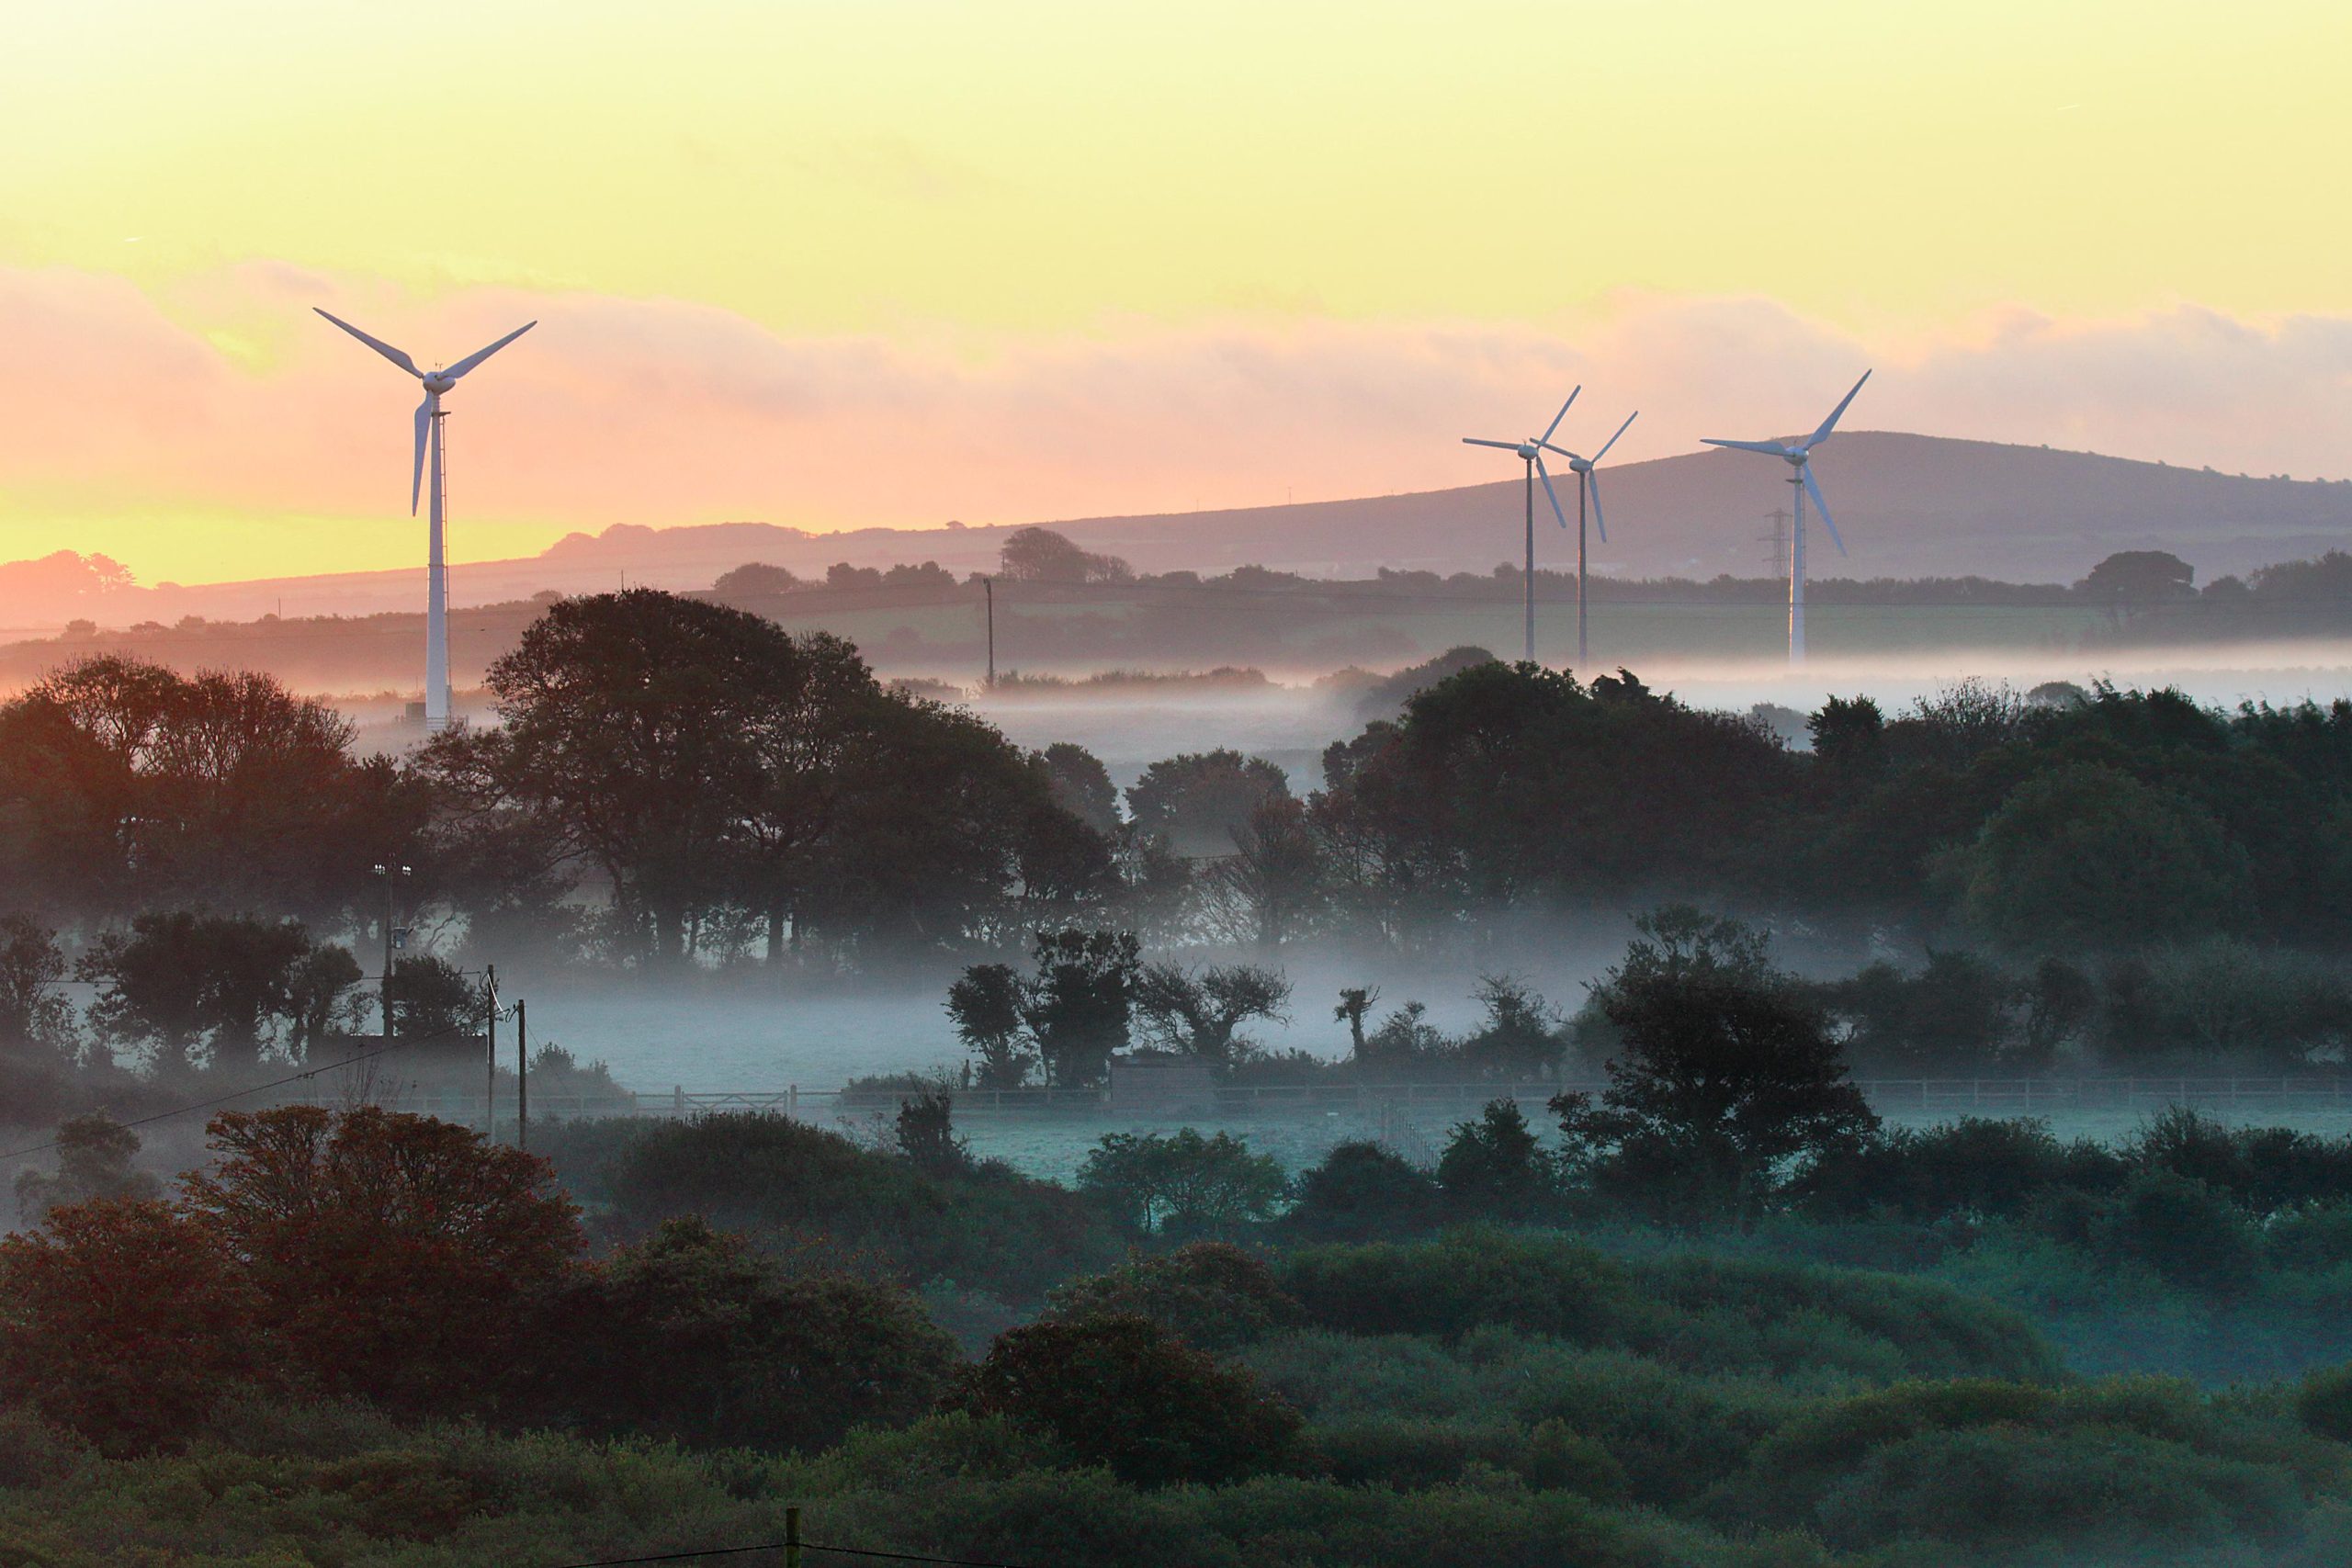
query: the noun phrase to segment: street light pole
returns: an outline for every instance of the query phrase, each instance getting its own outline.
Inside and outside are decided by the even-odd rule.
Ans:
[[[396,888],[393,867],[383,863],[373,865],[373,874],[384,881],[386,901],[383,926],[383,956],[379,982],[379,998],[383,1038],[389,1045],[394,1033],[390,988],[395,942],[395,908]],[[412,875],[412,867],[402,864],[396,867],[398,878],[406,879]]]

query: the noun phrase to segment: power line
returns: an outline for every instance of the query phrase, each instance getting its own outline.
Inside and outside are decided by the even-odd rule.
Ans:
[[[796,1545],[800,1551],[888,1561],[944,1565],[947,1568],[1027,1568],[1023,1565],[988,1560],[977,1560],[820,1544],[807,1541],[776,1540],[755,1543],[601,1560],[560,1565],[560,1568],[637,1568],[642,1565],[763,1551],[780,1551]]]
[[[279,1078],[249,1086],[203,1100],[117,1123],[126,1129],[144,1126],[215,1107],[245,1097],[352,1066],[390,1052],[442,1039],[456,1037],[463,1032],[463,1026],[451,1026],[430,1033],[400,1039],[330,1064],[324,1064]],[[13,1160],[54,1150],[62,1145],[59,1139],[0,1153],[0,1161]]]

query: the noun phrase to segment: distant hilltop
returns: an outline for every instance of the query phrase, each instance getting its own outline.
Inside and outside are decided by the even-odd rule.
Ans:
[[[2014,581],[2072,581],[2120,549],[2166,549],[2192,564],[2204,581],[2352,544],[2352,482],[2248,477],[2075,452],[1893,433],[1857,432],[1837,435],[1815,460],[1852,555],[1843,559],[1815,533],[1815,573],[1882,578],[1982,576]],[[1324,577],[1369,577],[1380,569],[1484,571],[1520,554],[1521,482],[1517,479],[1408,494],[1195,513],[1057,520],[1046,524],[1086,548],[1121,556],[1140,570],[1222,572],[1248,563]],[[536,557],[453,567],[452,593],[463,604],[635,586],[705,589],[728,569],[757,560],[816,577],[835,561],[873,568],[933,560],[957,575],[991,569],[1012,525],[818,531],[751,521],[662,527],[627,524],[566,536]],[[1769,570],[1770,511],[1787,503],[1781,468],[1760,455],[1711,450],[1603,469],[1611,541],[1592,552],[1595,573],[1644,577],[1755,576]],[[203,585],[130,589],[113,561],[76,576],[70,556],[0,567],[0,624],[41,627],[78,616],[111,626],[193,615],[240,620],[269,614],[355,615],[409,609],[421,600],[423,568]],[[1555,527],[1539,495],[1538,562],[1555,569],[1573,563],[1573,541]],[[1575,491],[1565,472],[1555,478],[1571,508]]]

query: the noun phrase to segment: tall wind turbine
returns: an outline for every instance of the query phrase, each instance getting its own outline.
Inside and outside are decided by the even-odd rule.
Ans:
[[[1792,665],[1803,663],[1805,656],[1804,609],[1805,561],[1804,501],[1808,493],[1841,557],[1847,553],[1809,465],[1810,452],[1831,435],[1838,422],[1872,372],[1867,370],[1808,439],[1795,445],[1772,441],[1754,442],[1703,438],[1704,444],[1779,457],[1794,470],[1788,481],[1792,485],[1793,514],[1790,562],[1789,655]]]
[[[414,454],[412,493],[412,516],[416,511],[425,472],[429,446],[431,461],[428,553],[428,604],[424,709],[428,732],[437,732],[448,726],[450,700],[446,616],[445,485],[441,398],[468,373],[536,325],[536,320],[446,368],[421,370],[410,355],[319,308],[316,312],[421,381],[425,394],[414,415]]]
[[[1579,517],[1577,527],[1577,669],[1583,671],[1589,660],[1587,630],[1587,547],[1585,525],[1588,492],[1592,518],[1598,527],[1602,543],[1608,542],[1598,487],[1597,465],[1639,414],[1636,410],[1589,459],[1547,442],[1544,444],[1551,450],[1568,458],[1570,468],[1578,479]]]
[[[1464,444],[1513,451],[1525,463],[1525,567],[1522,580],[1523,596],[1523,659],[1530,663],[1535,660],[1534,615],[1533,488],[1539,475],[1560,525],[1566,528],[1565,514],[1540,455],[1581,389],[1580,385],[1572,391],[1543,435],[1517,441],[1463,438]]]

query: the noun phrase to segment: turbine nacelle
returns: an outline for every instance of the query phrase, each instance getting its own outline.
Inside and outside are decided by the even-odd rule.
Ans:
[[[447,393],[455,388],[457,378],[437,368],[423,377],[423,386],[427,392],[437,395]]]

